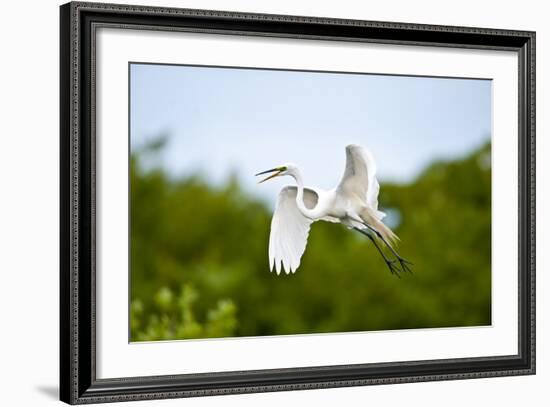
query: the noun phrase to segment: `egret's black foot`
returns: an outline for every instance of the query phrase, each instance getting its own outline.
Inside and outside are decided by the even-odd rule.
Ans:
[[[402,271],[404,272],[408,272],[412,274],[412,271],[410,266],[413,266],[413,263],[403,258],[399,257],[398,260],[401,266]]]
[[[398,274],[402,272],[402,270],[397,267],[397,260],[387,260],[385,262],[389,269],[391,274],[395,275],[399,278],[401,278],[402,277]]]

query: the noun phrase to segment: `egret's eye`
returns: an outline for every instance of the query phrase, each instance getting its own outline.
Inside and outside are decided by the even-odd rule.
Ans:
[[[286,171],[287,169],[287,167],[285,166],[280,166],[282,167],[278,167],[277,170],[280,171]]]

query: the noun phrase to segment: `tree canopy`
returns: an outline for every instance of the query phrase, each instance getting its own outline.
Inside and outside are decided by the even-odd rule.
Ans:
[[[235,178],[221,186],[213,186],[199,176],[173,178],[160,168],[147,168],[142,164],[143,156],[154,151],[134,152],[131,158],[131,285],[131,341],[237,336],[249,336],[489,325],[491,321],[491,152],[489,143],[461,160],[435,162],[410,184],[381,183],[380,208],[389,213],[388,220],[401,240],[399,252],[414,263],[413,273],[397,278],[392,275],[368,239],[340,225],[317,222],[313,224],[301,266],[295,274],[278,276],[269,272],[267,252],[271,211],[264,203],[246,193]]]

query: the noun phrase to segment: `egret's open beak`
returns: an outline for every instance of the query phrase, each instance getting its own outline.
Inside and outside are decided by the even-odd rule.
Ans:
[[[268,180],[278,176],[282,171],[277,168],[272,169],[268,170],[258,173],[254,175],[257,176],[273,172],[275,172],[264,179],[258,182],[258,183],[262,183]]]

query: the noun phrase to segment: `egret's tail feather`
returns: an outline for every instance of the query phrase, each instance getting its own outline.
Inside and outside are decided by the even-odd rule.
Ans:
[[[379,231],[382,236],[394,246],[395,246],[400,239],[391,229],[381,222],[380,222],[374,227],[378,228]]]
[[[366,207],[361,213],[360,215],[363,221],[378,231],[383,238],[393,246],[395,246],[400,239],[391,229],[382,222],[370,208]]]

